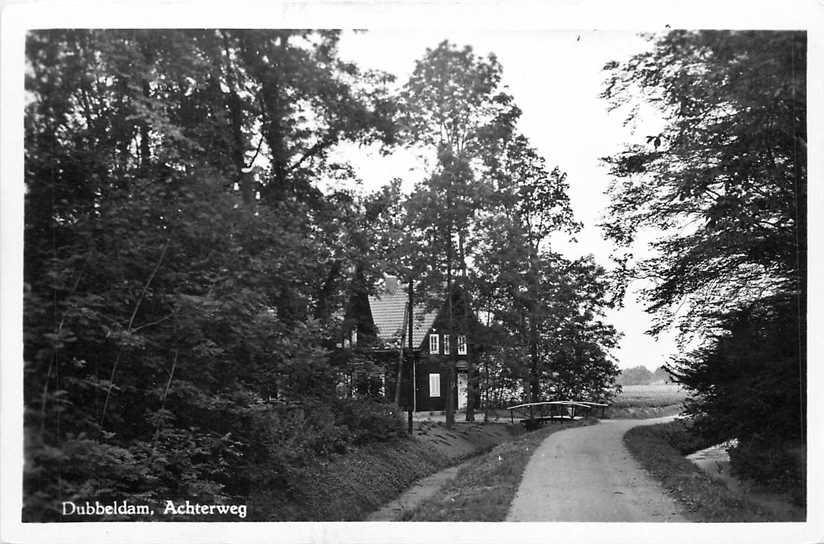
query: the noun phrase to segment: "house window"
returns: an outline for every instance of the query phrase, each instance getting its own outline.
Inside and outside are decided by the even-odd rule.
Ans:
[[[457,353],[460,355],[466,355],[467,353],[466,336],[460,334],[457,338]]]
[[[430,354],[440,354],[439,345],[439,334],[430,334],[429,339],[429,350]]]
[[[429,373],[429,393],[430,397],[440,397],[440,373]]]
[[[446,334],[445,334],[443,338],[443,352],[446,356],[450,353],[450,335]]]

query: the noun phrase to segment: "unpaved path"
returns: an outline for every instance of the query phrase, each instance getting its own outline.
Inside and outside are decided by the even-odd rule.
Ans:
[[[687,521],[680,514],[681,508],[671,496],[640,467],[623,444],[623,436],[631,427],[671,421],[671,417],[642,420],[602,420],[599,424],[560,431],[549,436],[534,453],[525,470],[522,481],[507,517],[507,521],[539,521],[644,522]]]
[[[403,521],[404,514],[412,510],[424,500],[434,495],[444,485],[455,477],[462,465],[457,465],[440,471],[417,481],[399,497],[367,517],[365,521]]]

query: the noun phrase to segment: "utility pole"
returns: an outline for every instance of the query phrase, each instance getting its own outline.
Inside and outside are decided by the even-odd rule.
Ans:
[[[411,402],[409,403],[408,420],[408,433],[412,436],[413,430],[413,414],[416,409],[416,365],[413,338],[414,309],[413,294],[413,280],[410,274],[408,289],[408,309],[407,313],[408,317],[408,349],[411,365]]]

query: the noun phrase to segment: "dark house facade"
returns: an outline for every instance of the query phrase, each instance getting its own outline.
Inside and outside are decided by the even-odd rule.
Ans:
[[[468,298],[463,291],[457,288],[452,292],[452,306],[454,334],[450,335],[448,329],[448,301],[423,297],[418,293],[412,293],[413,305],[410,325],[409,285],[387,275],[378,293],[371,295],[360,294],[352,297],[346,319],[348,326],[342,347],[362,350],[382,371],[382,394],[389,400],[397,399],[403,409],[413,408],[417,411],[446,411],[449,363],[455,361],[456,375],[453,391],[454,407],[459,410],[465,409],[468,402],[468,387],[472,365],[476,360],[481,345],[474,336],[480,328]],[[411,351],[409,340],[411,324]]]

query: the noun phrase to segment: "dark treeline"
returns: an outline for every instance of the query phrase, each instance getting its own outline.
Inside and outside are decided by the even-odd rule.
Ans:
[[[779,488],[790,488],[803,500],[806,411],[806,188],[807,184],[806,105],[806,34],[802,32],[675,31],[653,39],[653,47],[623,63],[611,63],[604,96],[615,107],[636,107],[643,100],[654,100],[667,120],[663,133],[650,135],[607,160],[615,177],[606,234],[629,252],[620,254],[621,263],[630,264],[632,246],[639,229],[652,228],[666,233],[654,243],[655,256],[626,268],[627,276],[652,279],[653,287],[646,293],[650,311],[657,319],[653,332],[675,324],[688,344],[699,346],[679,356],[668,368],[675,379],[693,392],[686,407],[698,431],[711,440],[738,439],[738,445],[730,453],[734,469]],[[639,110],[631,109],[630,122]]]
[[[412,279],[423,294],[463,287],[490,330],[482,368],[474,370],[469,385],[491,401],[523,394],[532,399],[551,394],[606,398],[617,371],[608,353],[618,340],[614,329],[602,321],[609,286],[603,271],[591,258],[570,261],[549,248],[551,234],[575,232],[564,172],[548,166],[517,128],[520,111],[500,83],[501,68],[494,56],[480,57],[445,42],[425,53],[408,82],[397,87],[389,75],[362,69],[338,57],[336,31],[37,31],[28,35],[26,76],[24,320],[26,458],[24,520],[58,520],[61,500],[243,502],[261,487],[291,497],[294,477],[310,459],[346,451],[351,446],[403,435],[393,405],[384,399],[342,397],[336,387],[342,374],[367,363],[363,351],[337,349],[344,306],[353,289],[373,290],[385,272]],[[349,190],[356,173],[331,152],[342,142],[379,145],[386,151],[397,145],[427,146],[438,157],[432,173],[407,196],[397,180],[365,197]],[[277,519],[277,513],[261,509],[246,519]]]

